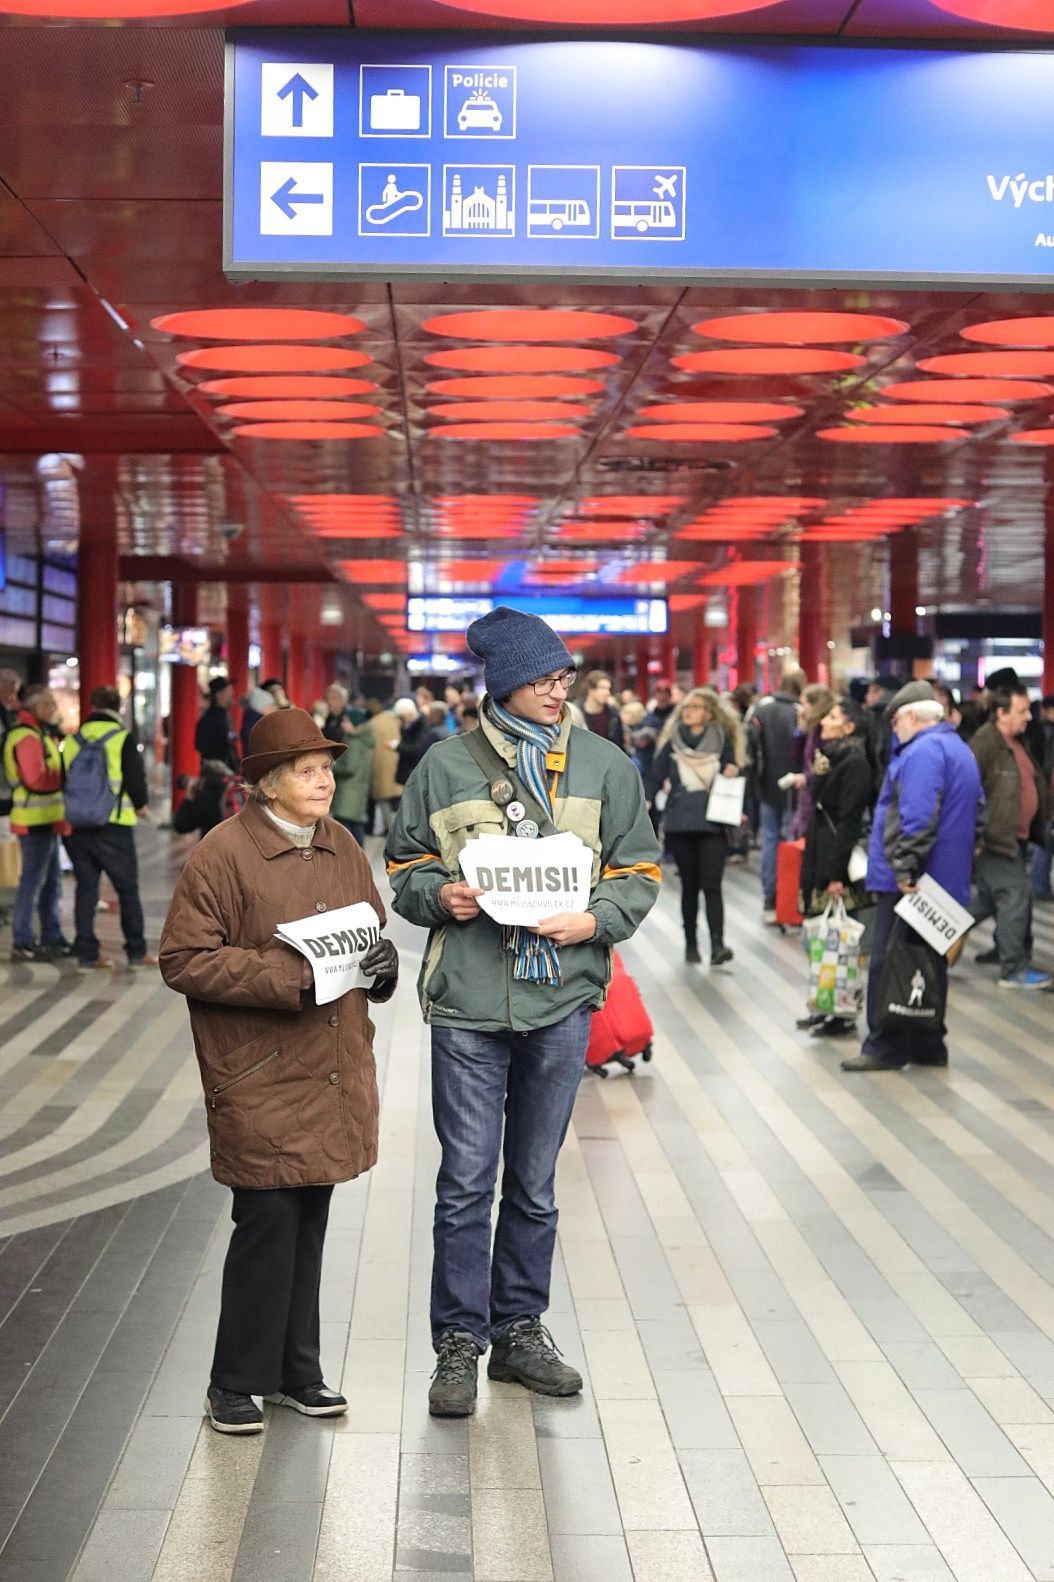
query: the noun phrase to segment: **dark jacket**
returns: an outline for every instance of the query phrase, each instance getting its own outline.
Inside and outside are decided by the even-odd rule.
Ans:
[[[685,790],[681,780],[671,738],[657,753],[645,778],[645,797],[651,803],[663,784],[669,781],[670,788],[663,816],[663,829],[666,834],[683,833],[713,834],[727,836],[729,829],[728,824],[708,822],[706,815],[710,792]],[[733,745],[724,732],[720,731],[719,772],[735,762]]]
[[[203,836],[229,816],[223,801],[228,787],[238,781],[225,764],[208,759],[202,766],[201,778],[172,814],[172,828],[178,835],[199,831]]]
[[[982,841],[983,849],[993,853],[1014,857],[1018,855],[1022,786],[1016,755],[994,721],[979,728],[968,746],[977,760],[987,806],[987,818]],[[1031,764],[1038,797],[1038,810],[1029,831],[1029,839],[1044,845],[1047,819],[1049,815],[1049,796],[1042,774],[1029,752],[1026,740],[1022,736],[1021,744]]]
[[[604,705],[598,716],[588,714],[582,705],[582,713],[587,726],[593,733],[609,740],[622,749],[626,751],[626,736],[619,711],[610,703]],[[594,724],[600,727],[594,730]]]
[[[401,787],[405,787],[411,773],[431,746],[444,738],[444,733],[437,728],[430,726],[424,715],[420,715],[415,721],[403,727],[397,751],[396,782]]]
[[[829,883],[838,882],[848,885],[848,864],[853,847],[860,839],[866,814],[873,798],[872,774],[863,740],[852,737],[833,744],[819,743],[810,780],[811,812],[806,832],[801,875],[801,890],[811,911],[813,895],[826,891]]]
[[[794,769],[794,738],[797,727],[797,699],[789,694],[778,692],[764,697],[758,702],[751,720],[750,744],[756,794],[761,801],[782,809],[786,804],[786,793],[779,788],[777,780]]]
[[[253,727],[265,716],[247,703],[243,709],[239,731],[239,738],[242,758],[248,757],[250,753],[249,741]]]
[[[202,760],[214,760],[225,763],[229,768],[236,769],[239,762],[234,746],[234,740],[229,712],[215,704],[210,704],[199,718],[195,732],[194,745]]]
[[[879,893],[897,893],[899,881],[914,883],[922,873],[928,873],[963,906],[969,905],[974,850],[979,818],[983,817],[984,795],[976,759],[948,722],[923,729],[906,743],[896,742],[877,805],[871,835],[866,883],[868,890]]]

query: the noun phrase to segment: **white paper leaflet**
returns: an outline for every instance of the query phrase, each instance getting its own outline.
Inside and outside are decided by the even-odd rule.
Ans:
[[[509,836],[482,835],[467,842],[460,855],[461,869],[468,884],[484,892],[477,898],[481,909],[502,925],[532,925],[559,912],[582,912],[587,909],[591,888],[593,853],[575,834],[565,832],[537,839],[521,839]]]
[[[362,902],[321,914],[313,913],[307,917],[279,925],[275,936],[302,954],[313,966],[316,1002],[321,1005],[336,1000],[354,988],[371,986],[373,980],[362,973],[359,964],[362,957],[381,936],[380,921],[372,905]]]

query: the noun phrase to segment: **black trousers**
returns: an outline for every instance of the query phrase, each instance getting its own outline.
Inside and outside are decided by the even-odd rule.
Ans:
[[[881,983],[899,894],[883,893],[878,896],[869,973],[867,1001],[869,1032],[863,1043],[863,1052],[885,1058],[897,1058],[935,1061],[947,1058],[946,1027],[943,1022],[936,1026],[905,1026],[874,1031]],[[947,959],[933,951],[943,999],[947,997]]]
[[[232,1218],[235,1226],[224,1265],[221,1307],[211,1378],[213,1386],[245,1394],[266,1395],[321,1383],[319,1293],[323,1250],[332,1186],[259,1190],[233,1188]]]
[[[109,824],[101,827],[75,830],[65,841],[75,875],[75,951],[78,962],[89,964],[99,959],[100,949],[95,927],[101,877],[105,873],[113,885],[118,897],[122,930],[129,962],[141,961],[146,953],[145,926],[139,887],[134,827]]]
[[[723,947],[724,910],[721,886],[728,848],[725,834],[703,832],[676,832],[667,834],[667,844],[675,862],[681,882],[682,915],[686,944],[696,944],[699,895],[702,890],[712,951]]]

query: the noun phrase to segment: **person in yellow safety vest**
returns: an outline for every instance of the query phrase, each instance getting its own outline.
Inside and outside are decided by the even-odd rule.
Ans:
[[[90,713],[78,732],[66,738],[62,748],[67,780],[67,814],[73,829],[66,842],[76,881],[74,950],[78,971],[111,970],[115,962],[102,954],[94,928],[102,874],[107,875],[116,893],[129,968],[157,967],[157,957],[147,952],[143,909],[140,895],[134,826],[147,812],[148,791],[143,761],[135,738],[120,719],[120,696],[115,688],[100,685],[90,693]]]
[[[27,687],[15,721],[4,739],[3,758],[4,776],[12,791],[11,830],[20,840],[22,870],[13,912],[12,962],[54,961],[72,954],[72,946],[63,937],[59,918],[60,872],[59,838],[69,830],[64,815],[62,760],[60,746],[52,730],[58,712],[55,697],[46,685],[37,684]],[[35,937],[35,918],[39,912],[40,938]]]

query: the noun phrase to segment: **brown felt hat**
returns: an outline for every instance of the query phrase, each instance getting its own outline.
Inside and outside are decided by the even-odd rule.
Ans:
[[[324,736],[311,715],[298,707],[278,710],[265,716],[254,725],[250,735],[250,755],[242,760],[241,771],[246,780],[254,784],[266,773],[303,755],[322,750],[329,751],[336,759],[346,751],[346,744],[332,742]]]

